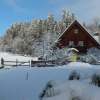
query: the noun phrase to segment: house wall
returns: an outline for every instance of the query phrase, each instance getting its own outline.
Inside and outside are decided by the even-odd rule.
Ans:
[[[61,44],[58,44],[60,48],[62,45],[62,47],[69,46],[69,42],[72,41],[74,42],[74,46],[72,46],[77,48],[82,52],[86,52],[87,49],[93,47],[97,47],[98,45],[94,39],[95,38],[92,38],[89,34],[84,28],[80,27],[80,25],[78,25],[77,23],[75,24],[70,27],[68,27],[70,28],[66,30],[68,31],[65,31],[63,35],[61,37],[59,43]],[[79,41],[83,41],[84,46],[83,47],[78,45],[79,43]],[[75,30],[78,29],[78,33],[75,33]]]

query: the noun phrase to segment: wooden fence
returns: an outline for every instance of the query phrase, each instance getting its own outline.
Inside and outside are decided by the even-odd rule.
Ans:
[[[29,66],[30,68],[31,64],[31,61],[20,61],[16,59],[15,61],[11,61],[5,60],[2,58],[1,59],[1,67],[0,68],[2,68],[6,66],[16,67],[19,66]]]
[[[20,61],[16,59],[15,61],[9,61],[11,60],[7,61],[9,60],[3,60],[5,59],[1,58],[1,64],[0,68],[2,68],[8,66],[12,67],[23,66],[36,67],[52,67],[56,65],[56,61],[52,60],[48,60],[47,62],[47,60],[43,60],[42,62],[42,60],[34,61],[33,60],[27,61]]]
[[[41,60],[37,61],[31,61],[31,67],[35,67],[33,66],[40,67],[52,67],[56,65],[56,64],[55,60]]]

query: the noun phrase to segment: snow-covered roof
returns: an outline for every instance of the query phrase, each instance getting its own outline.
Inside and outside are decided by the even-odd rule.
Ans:
[[[93,36],[87,29],[76,20],[74,20],[65,30],[62,34],[60,34],[58,38],[55,42],[56,44],[67,30],[68,31],[69,28],[75,23],[79,24],[82,29],[86,31],[89,35],[96,43],[100,45],[100,44]]]

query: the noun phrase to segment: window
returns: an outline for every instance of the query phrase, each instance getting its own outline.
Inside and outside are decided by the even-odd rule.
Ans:
[[[78,28],[77,30],[76,28],[74,31],[75,34],[78,34],[79,32]]]
[[[69,46],[74,46],[74,42],[73,41],[69,41]]]
[[[84,46],[84,42],[83,41],[79,41],[78,44],[78,46]]]

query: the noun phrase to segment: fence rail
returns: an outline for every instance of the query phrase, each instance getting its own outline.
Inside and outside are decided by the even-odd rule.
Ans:
[[[6,61],[6,60],[3,62],[9,62],[16,63],[14,62],[23,63],[29,63],[27,62],[21,61],[15,60],[17,61]]]
[[[15,61],[5,60],[2,58],[1,59],[1,64],[0,68],[2,68],[8,66],[15,67],[19,66],[23,66],[36,67],[52,67],[56,65],[56,61],[54,60],[50,60],[46,61],[48,60],[44,60],[32,61],[34,60],[26,61],[19,61],[17,58]]]
[[[38,67],[51,67],[55,66],[56,62],[55,64],[55,60],[42,60],[44,61],[41,60],[39,61],[31,61],[31,67],[37,66]]]
[[[5,60],[2,58],[1,59],[1,68],[2,68],[6,66],[16,67],[19,66],[29,66],[30,67],[31,66],[31,62],[29,61],[20,61],[16,59],[15,61],[11,61]]]

